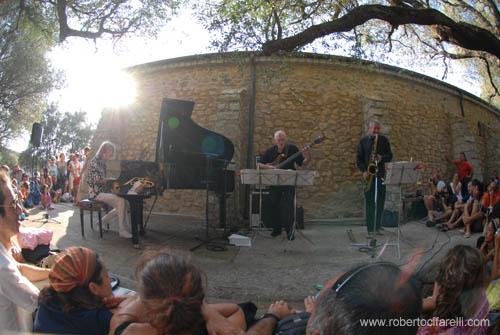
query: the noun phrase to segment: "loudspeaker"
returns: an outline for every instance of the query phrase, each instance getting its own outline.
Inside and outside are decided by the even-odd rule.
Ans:
[[[399,213],[398,211],[384,210],[382,216],[382,220],[381,225],[384,227],[398,227],[399,219]]]
[[[43,129],[40,123],[35,122],[32,126],[32,130],[30,142],[34,147],[39,147],[41,143],[43,133]]]

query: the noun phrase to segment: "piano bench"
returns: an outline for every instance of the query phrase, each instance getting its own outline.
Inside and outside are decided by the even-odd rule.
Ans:
[[[80,211],[80,215],[81,233],[84,238],[84,212],[89,210],[90,214],[90,226],[93,231],[93,212],[97,212],[98,216],[98,220],[99,228],[100,238],[103,238],[102,225],[102,211],[106,211],[106,204],[103,203],[94,199],[83,199],[78,202],[77,206],[79,207]],[[109,230],[109,224],[108,227]]]

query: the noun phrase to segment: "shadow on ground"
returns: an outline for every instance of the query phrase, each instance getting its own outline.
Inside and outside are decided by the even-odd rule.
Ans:
[[[238,302],[250,300],[262,307],[275,300],[283,299],[292,303],[295,308],[302,308],[301,303],[306,295],[316,294],[315,285],[323,283],[340,272],[345,271],[356,264],[373,261],[377,259],[394,262],[399,265],[405,265],[414,254],[418,259],[417,271],[428,281],[432,281],[433,271],[429,271],[452,246],[460,243],[474,245],[476,238],[465,239],[457,232],[441,233],[414,220],[401,226],[401,258],[398,259],[395,246],[379,247],[374,259],[369,253],[359,251],[357,247],[353,247],[346,231],[350,229],[358,242],[366,242],[366,228],[359,222],[307,225],[294,241],[288,242],[284,236],[271,238],[268,231],[242,231],[252,239],[252,247],[227,246],[224,251],[211,251],[203,245],[190,254],[207,276],[207,298],[212,301],[228,300]],[[152,215],[148,223],[146,235],[141,237],[140,249],[133,248],[131,241],[117,237],[116,224],[100,238],[95,217],[94,230],[90,229],[89,213],[85,214],[85,239],[81,234],[79,209],[71,204],[56,204],[55,209],[48,212],[49,220],[43,218],[44,211],[33,209],[24,225],[51,229],[54,233],[53,246],[61,249],[76,245],[88,247],[97,251],[110,271],[120,278],[122,286],[135,290],[134,267],[141,253],[148,248],[169,247],[188,251],[200,243],[195,237],[205,237],[204,218],[170,215]],[[387,229],[377,241],[381,245],[397,241],[396,229]],[[221,236],[224,231],[210,229],[210,237]],[[378,255],[383,248],[383,253]]]

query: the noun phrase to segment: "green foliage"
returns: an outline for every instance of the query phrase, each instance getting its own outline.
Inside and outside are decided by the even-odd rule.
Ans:
[[[0,165],[5,165],[9,166],[12,169],[14,165],[18,164],[18,154],[15,152],[11,150],[4,148],[0,148]]]
[[[363,0],[223,0],[209,0],[202,2],[195,1],[193,7],[199,20],[212,34],[212,46],[221,51],[244,50],[259,50],[265,42],[282,40],[288,37],[296,36],[312,26],[335,21],[340,25],[350,26],[346,22],[338,20],[354,8],[369,4],[378,4],[397,8],[432,9],[439,11],[455,21],[486,29],[500,39],[500,31],[497,23],[499,10],[497,1],[487,0]],[[486,52],[467,50],[449,42],[443,42],[436,32],[436,26],[431,26],[413,24],[393,27],[385,21],[377,20],[370,20],[362,25],[318,38],[310,45],[300,45],[298,50],[304,50],[345,55],[392,64],[422,72],[430,66],[442,69],[443,79],[447,76],[448,68],[452,62],[466,60],[471,73],[480,78],[482,89],[482,96],[498,106],[499,100],[500,71],[499,60]]]
[[[42,141],[40,147],[35,149],[31,147],[24,151],[20,155],[20,162],[25,166],[29,165],[33,156],[35,153],[44,164],[50,156],[56,156],[61,152],[65,152],[69,153],[74,152],[81,152],[84,147],[89,145],[94,132],[94,128],[85,121],[85,112],[67,113],[62,113],[58,110],[56,105],[50,105],[43,114],[42,121],[43,132]]]
[[[276,0],[272,1],[264,0],[210,0],[206,1],[194,2],[193,6],[198,18],[209,31],[213,32],[212,45],[221,51],[236,50],[258,50],[264,42],[278,39],[298,33],[319,20],[337,16],[353,6],[354,1],[346,0],[321,0],[317,1],[297,0]]]
[[[30,130],[32,122],[40,120],[42,112],[47,106],[46,99],[49,92],[60,85],[60,74],[54,72],[45,56],[47,51],[53,46],[71,36],[92,39],[107,36],[117,40],[126,35],[154,35],[173,15],[183,0],[121,0],[117,1],[91,0],[63,0],[59,1],[43,0],[13,0],[9,1],[0,1],[0,147],[4,146],[10,141],[20,135],[23,130]],[[65,143],[71,143],[72,138],[67,137]],[[67,125],[78,127],[78,121],[73,121],[77,123]]]
[[[58,76],[51,68],[45,57],[45,53],[51,45],[44,35],[30,28],[25,30],[25,20],[17,16],[15,6],[8,6],[11,2],[5,2],[0,5],[0,14],[2,18],[0,22],[0,146],[4,146],[7,142],[20,134],[22,130],[29,129],[34,120],[38,119],[44,106],[45,98],[51,89],[56,85]]]

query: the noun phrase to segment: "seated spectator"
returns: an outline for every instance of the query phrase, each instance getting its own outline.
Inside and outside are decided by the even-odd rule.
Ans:
[[[469,238],[472,233],[483,232],[483,222],[484,214],[481,209],[481,202],[483,190],[483,186],[481,182],[476,179],[472,180],[472,205],[470,209],[468,205],[464,208],[464,212],[462,218],[465,228],[463,231],[464,233],[464,237]]]
[[[33,206],[37,206],[40,204],[41,196],[40,185],[40,181],[38,178],[38,172],[35,172],[33,177],[29,185],[29,189],[28,200]]]
[[[491,214],[494,206],[500,201],[500,182],[496,180],[493,180],[488,184],[486,192],[483,195],[481,204],[487,214]]]
[[[139,296],[130,298],[123,302],[113,316],[110,328],[110,334],[167,334],[171,335],[180,334],[186,335],[193,334],[199,334],[205,327],[202,312],[205,295],[203,287],[203,277],[200,271],[185,257],[166,250],[146,253],[142,256],[136,271],[139,282]],[[217,304],[206,306],[206,315],[218,314],[223,316],[230,326],[243,331],[246,327],[245,317],[242,311],[235,304]]]
[[[59,334],[106,335],[109,331],[109,323],[113,314],[104,304],[103,299],[112,296],[111,280],[106,269],[95,252],[87,248],[81,247],[71,247],[58,255],[49,275],[49,286],[41,290],[39,300],[39,308],[35,320],[34,331],[41,333]]]
[[[453,209],[453,205],[456,201],[456,197],[452,193],[450,186],[443,181],[439,181],[436,188],[436,192],[430,196],[424,197],[424,202],[428,211],[428,217],[427,226],[435,226],[437,222],[441,220],[446,219],[451,216]]]
[[[467,186],[468,191],[467,195],[456,201],[454,207],[453,211],[448,221],[443,225],[442,230],[444,231],[457,228],[461,224],[463,223],[462,218],[465,206],[469,206],[470,211],[472,207],[472,182],[469,182]]]
[[[21,168],[20,165],[16,164],[11,172],[11,177],[12,179],[16,179],[19,184],[21,182],[23,178],[25,173],[24,172]]]
[[[493,261],[495,249],[495,234],[497,229],[493,221],[489,221],[486,225],[486,228],[484,232],[483,236],[479,237],[477,241],[476,246],[481,252],[484,258],[485,263],[490,266],[490,270]]]
[[[37,306],[38,290],[32,283],[33,282],[44,280],[48,278],[48,270],[39,268],[34,266],[17,262],[10,251],[12,246],[11,240],[19,231],[19,226],[18,217],[23,212],[11,186],[10,179],[4,172],[0,172],[0,323],[2,331],[11,331],[15,332],[24,331],[31,331],[32,318],[31,314]]]
[[[425,313],[430,313],[434,324],[419,328],[419,334],[486,334],[487,325],[471,325],[477,322],[468,324],[467,320],[485,320],[487,316],[489,307],[484,285],[487,279],[486,270],[482,255],[477,249],[470,246],[458,245],[448,251],[440,262],[438,274],[434,284],[433,296],[423,300],[423,309]],[[445,324],[445,320],[455,319],[464,318],[464,325],[455,325]]]
[[[458,173],[454,173],[452,180],[450,183],[450,187],[453,195],[454,194],[457,198],[459,200],[463,199],[462,198],[462,194],[461,189],[462,189],[462,185],[459,179]]]
[[[497,334],[500,327],[500,261],[500,230],[497,230],[495,237],[495,247],[494,256],[491,273],[490,282],[486,291],[487,296],[490,307],[490,312],[489,314],[490,326],[495,329],[495,323],[497,332],[490,332],[493,334]]]
[[[27,208],[31,208],[33,207],[33,203],[29,199],[29,183],[27,182],[22,182],[20,189],[20,191],[21,195],[22,195],[20,200],[23,202],[23,206]]]
[[[47,185],[49,189],[49,191],[52,191],[52,185],[53,187],[52,179],[49,175],[47,167],[43,168],[42,176],[40,182],[41,185]]]
[[[41,195],[40,208],[46,210],[50,210],[54,209],[54,207],[52,203],[52,197],[50,193],[48,185],[44,184],[41,188]]]
[[[28,217],[28,213],[25,207],[24,206],[24,196],[17,184],[17,180],[16,179],[12,179],[11,181],[11,185],[14,191],[16,197],[19,199],[21,207],[22,207],[22,213],[20,216],[20,218],[24,219],[27,215]]]
[[[337,335],[350,334],[362,335],[367,334],[416,334],[418,325],[402,326],[363,326],[359,320],[385,320],[402,318],[406,320],[418,318],[421,314],[421,288],[412,277],[405,274],[395,265],[391,263],[373,263],[356,267],[325,286],[316,304],[308,325],[308,334],[333,334]]]

